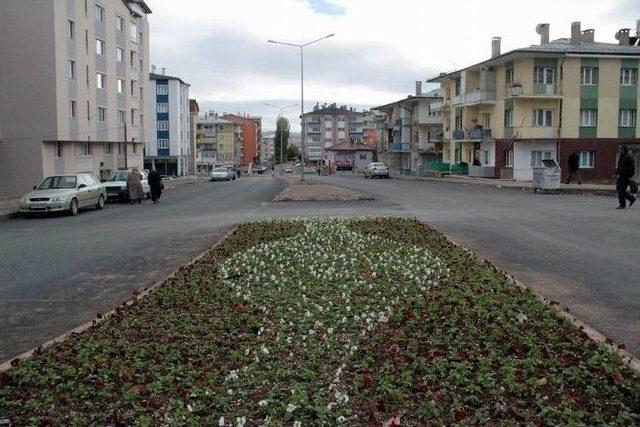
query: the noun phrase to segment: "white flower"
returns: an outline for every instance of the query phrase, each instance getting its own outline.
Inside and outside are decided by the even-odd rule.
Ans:
[[[269,354],[269,351],[267,347],[263,345],[261,349],[262,353],[267,354]]]
[[[188,403],[187,408],[187,409],[189,412],[193,412],[193,408],[190,403],[189,405]]]
[[[266,406],[268,402],[266,400],[262,400],[258,402],[258,405],[261,407]]]
[[[346,420],[347,419],[343,416],[339,416],[337,419],[338,422],[340,423],[344,423]]]
[[[302,427],[302,425],[301,421],[294,421],[293,426],[294,427]]]
[[[218,426],[220,427],[224,427],[225,425],[225,420],[224,416],[221,416],[219,419]]]
[[[228,389],[227,392],[229,395],[233,395],[233,389]]]
[[[287,413],[292,413],[297,407],[294,405],[290,403],[289,403],[286,410]]]
[[[237,371],[235,370],[233,370],[226,376],[225,381],[234,380],[238,378]]]
[[[246,422],[246,417],[242,416],[244,417],[237,417],[236,420],[236,427],[244,427],[244,426]]]

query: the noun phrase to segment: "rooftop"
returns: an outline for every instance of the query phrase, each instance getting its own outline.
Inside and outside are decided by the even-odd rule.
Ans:
[[[185,82],[185,81],[178,77],[163,74],[159,74],[151,72],[148,77],[152,80],[177,80],[184,84],[188,86],[190,86],[190,84]]]

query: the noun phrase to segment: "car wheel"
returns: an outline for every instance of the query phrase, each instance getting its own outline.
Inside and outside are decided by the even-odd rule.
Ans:
[[[146,199],[151,199],[151,195],[150,192],[147,192],[146,195]]]
[[[75,198],[71,200],[69,210],[69,215],[74,216],[78,214],[78,202]]]
[[[100,210],[104,208],[105,204],[105,199],[103,195],[100,195],[99,197],[96,205],[96,209]]]

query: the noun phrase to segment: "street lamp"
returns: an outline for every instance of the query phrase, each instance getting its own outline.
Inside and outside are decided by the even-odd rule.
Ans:
[[[300,48],[300,64],[301,86],[301,150],[300,161],[301,176],[301,180],[304,180],[304,170],[305,148],[304,115],[304,75],[303,48],[307,46],[328,38],[332,37],[336,34],[332,33],[328,35],[306,43],[300,44],[291,43],[272,40],[267,41],[271,43],[295,47]]]
[[[283,112],[286,108],[287,109],[300,105],[298,104],[293,104],[286,106],[280,106],[273,104],[268,103],[264,103],[264,105],[276,108],[280,110],[279,116],[277,117],[282,118],[283,116]],[[281,131],[280,135],[280,139],[279,143],[280,147],[280,164],[284,163],[283,162],[283,143],[282,138],[283,132]],[[277,124],[276,126],[276,131],[277,129]]]

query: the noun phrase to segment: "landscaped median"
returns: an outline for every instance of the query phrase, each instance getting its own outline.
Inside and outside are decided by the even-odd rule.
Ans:
[[[0,375],[0,412],[7,412],[15,424],[78,424],[319,425],[412,425],[465,423],[474,424],[607,424],[634,425],[640,408],[640,377],[611,347],[595,342],[531,292],[520,287],[489,264],[478,259],[420,222],[408,219],[362,218],[346,219],[275,220],[244,225],[205,256],[131,306],[119,309],[115,314],[84,333],[73,335],[63,342],[40,350],[32,358],[13,362],[15,367]]]

